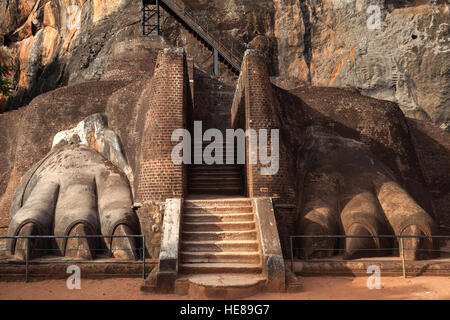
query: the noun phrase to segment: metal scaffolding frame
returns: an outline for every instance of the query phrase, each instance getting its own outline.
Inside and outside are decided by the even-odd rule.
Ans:
[[[142,33],[144,36],[148,36],[154,33],[158,36],[163,34],[163,20],[164,22],[163,12],[160,6],[159,0],[142,0],[142,8],[141,6],[142,16],[141,22],[142,28]]]
[[[188,28],[208,47],[212,50],[213,54],[214,68],[213,68],[215,76],[219,76],[219,61],[221,60],[233,70],[238,73],[240,73],[243,54],[237,51],[233,44],[227,46],[214,36],[209,29],[208,23],[197,19],[192,10],[183,3],[179,3],[179,1],[157,0],[142,0],[142,35],[148,36],[154,33],[158,36],[163,35],[164,27],[164,9],[176,17]]]

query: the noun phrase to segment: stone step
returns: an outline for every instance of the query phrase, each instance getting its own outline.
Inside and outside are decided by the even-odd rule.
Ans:
[[[189,183],[195,184],[193,183],[209,182],[207,181],[215,182],[219,180],[223,182],[233,182],[242,183],[242,176],[240,175],[233,175],[228,173],[224,175],[216,174],[209,174],[205,175],[203,174],[199,174],[191,175],[189,178]]]
[[[256,230],[255,222],[239,222],[234,221],[230,222],[183,222],[182,227],[183,232],[194,231],[206,232],[211,231],[245,231]]]
[[[181,252],[180,255],[181,263],[212,263],[210,262],[219,263],[255,263],[259,264],[262,260],[258,251],[249,251],[251,252],[244,251],[241,252]]]
[[[242,190],[242,183],[239,181],[225,181],[225,182],[220,179],[216,179],[218,180],[206,180],[194,182],[189,182],[188,184],[188,188],[193,190],[201,188],[206,189],[204,188],[211,189],[227,189],[233,188],[237,189]],[[219,187],[216,186],[221,186]]]
[[[217,222],[238,221],[254,221],[254,213],[237,213],[223,214],[219,213],[215,214],[199,213],[201,214],[183,214],[183,218],[182,218],[184,222]]]
[[[196,166],[200,165],[207,166],[226,166],[245,165],[245,159],[245,158],[241,159],[244,161],[243,163],[238,163],[239,158],[238,158],[237,154],[229,154],[223,153],[222,155],[213,153],[210,155],[209,151],[207,155],[205,155],[204,151],[198,150],[194,150],[192,154],[192,159],[191,157],[192,162],[190,165]],[[207,163],[206,160],[206,156],[212,156],[214,158],[212,159],[213,163]],[[201,163],[195,163],[196,159],[201,159]]]
[[[206,141],[202,140],[201,143],[201,145],[206,146],[212,143],[214,141]],[[192,145],[193,146],[195,146],[199,143],[196,141],[194,142],[193,140]],[[204,132],[203,133],[204,135]]]
[[[184,207],[195,207],[199,208],[208,207],[233,208],[244,207],[242,206],[248,207],[252,207],[252,202],[249,198],[240,197],[238,198],[222,199],[220,198],[204,200],[190,200],[188,199],[184,200]]]
[[[215,142],[213,141],[202,141],[202,143],[201,144],[193,142],[191,145],[193,147],[206,147]],[[228,144],[226,143],[226,139],[224,139],[223,142],[223,149],[225,150],[227,148]],[[229,145],[229,149],[233,150],[233,146],[231,145]],[[235,149],[237,147],[237,143],[235,141],[234,145]]]
[[[232,181],[227,182],[223,182],[219,180],[213,181],[207,180],[209,181],[201,181],[194,183],[188,183],[188,189],[194,190],[199,189],[214,189],[212,190],[221,189],[228,190],[234,188],[232,189],[237,189],[242,190],[242,184],[238,182]]]
[[[225,240],[221,241],[205,240],[201,241],[189,240],[181,240],[181,251],[186,252],[211,252],[234,251],[232,252],[241,251],[246,251],[259,250],[259,245],[258,241],[254,240]]]
[[[236,154],[232,154],[222,153],[222,155],[218,154],[216,155],[213,151],[212,155],[208,150],[207,154],[202,150],[193,150],[192,155],[192,161],[191,165],[204,165],[208,166],[213,165],[221,166],[236,165],[243,165],[245,164],[245,158],[243,159],[244,163],[238,163],[238,155]],[[206,157],[210,157],[211,155],[212,159],[212,163],[207,163],[206,161]],[[195,163],[196,159],[201,159],[202,163]]]
[[[203,146],[202,148],[194,146],[194,147],[191,148],[192,154],[205,154],[206,148],[208,146]],[[221,154],[225,156],[237,157],[238,154],[236,150],[234,152],[232,151],[227,151],[226,148],[227,147],[223,147]],[[212,153],[213,157],[215,155],[215,151],[218,151],[210,148],[209,149],[207,152],[209,156],[210,153]],[[220,153],[220,149],[219,148],[218,153]],[[244,155],[245,157],[245,152]]]
[[[190,172],[202,171],[200,172],[207,171],[240,171],[243,167],[243,165],[233,164],[228,165],[226,164],[215,164],[211,165],[205,164],[194,164],[187,167]]]
[[[207,170],[226,171],[237,171],[241,172],[242,171],[245,164],[246,163],[238,163],[238,159],[236,158],[232,158],[232,160],[228,160],[229,162],[228,164],[227,162],[227,158],[224,154],[223,158],[223,163],[219,164],[220,163],[214,163],[210,164],[205,162],[203,158],[201,163],[196,164],[195,162],[194,164],[195,159],[193,155],[192,162],[192,164],[191,164],[187,167],[189,172],[193,171],[200,172]]]
[[[189,298],[205,300],[206,299],[240,299],[254,295],[264,290],[265,284],[267,280],[265,276],[254,274],[241,274],[236,273],[232,274],[201,274],[180,276],[175,282],[175,293],[181,295],[188,295]]]
[[[194,186],[188,187],[189,193],[196,194],[202,194],[209,195],[207,194],[216,195],[239,195],[243,193],[243,188],[240,186],[230,186],[216,187],[198,186],[200,187]]]
[[[182,240],[195,240],[197,241],[204,240],[257,240],[257,235],[256,230],[250,230],[246,231],[182,231],[181,236]]]
[[[237,163],[238,157],[236,156],[230,158],[233,160],[231,163],[227,163],[228,156],[225,154],[222,155],[222,157],[213,160],[213,163],[206,163],[204,157],[203,159],[203,154],[199,153],[194,153],[192,157],[192,163],[188,167],[189,170],[193,169],[196,170],[212,169],[221,170],[219,169],[228,170],[240,170],[244,167],[245,163]],[[202,156],[202,163],[196,163],[196,155],[198,159],[201,154]],[[222,162],[218,164],[217,160],[221,160]]]
[[[199,180],[203,180],[203,179],[207,180],[212,179],[236,180],[242,181],[242,177],[241,173],[227,172],[222,172],[224,173],[218,172],[210,172],[202,173],[204,172],[200,173],[195,173],[197,174],[190,173],[188,176],[188,183]]]
[[[201,146],[193,145],[191,146],[191,150],[200,151],[200,150],[203,151],[210,145],[209,141],[208,143]],[[222,153],[225,154],[229,152],[231,155],[233,151],[233,148],[229,148],[229,150],[227,150],[227,146],[226,145],[222,145]],[[237,148],[234,149],[234,154],[238,153],[237,152]]]
[[[219,176],[211,176],[209,177],[196,177],[188,181],[188,185],[193,186],[195,186],[213,184],[218,187],[224,187],[232,185],[236,185],[240,186],[242,185],[242,181],[240,176],[234,176],[231,178],[226,178]]]
[[[245,274],[262,273],[262,268],[260,264],[231,263],[181,263],[180,266],[180,273],[185,274],[197,274],[224,273],[228,274],[231,273],[247,273]]]
[[[227,156],[237,158],[238,155],[236,151],[232,152],[226,152],[228,151],[224,148],[221,153],[222,153],[223,157],[223,161],[225,161]],[[191,151],[193,153],[191,154],[205,155],[206,147],[206,146],[202,148],[192,147]],[[209,155],[212,153],[213,158],[216,155],[215,150],[211,150],[211,149],[207,151],[208,156]],[[218,153],[217,152],[218,156],[220,153],[220,149]],[[244,156],[245,158],[245,154],[244,152]]]
[[[201,189],[189,190],[188,188],[188,194],[193,195],[223,195],[234,196],[241,195],[245,192],[242,190],[213,190]]]
[[[200,175],[216,175],[223,176],[228,175],[233,176],[238,175],[242,176],[242,174],[243,170],[239,169],[224,169],[212,168],[205,167],[207,168],[197,169],[192,169],[188,170],[189,177],[194,177]]]
[[[203,148],[203,149],[212,144],[215,141],[203,141],[202,144],[194,143],[191,144],[191,147],[194,148]],[[227,144],[225,139],[222,146],[224,151],[227,149]],[[234,149],[238,148],[237,147],[237,143],[234,143]],[[233,147],[230,145],[229,149],[232,150],[233,150]]]
[[[242,170],[227,170],[207,169],[204,169],[200,170],[189,170],[188,173],[188,179],[192,178],[203,177],[209,178],[212,177],[231,177],[233,178],[242,177]]]
[[[201,149],[197,148],[192,148],[194,149],[191,149],[192,154],[213,156],[213,158],[209,160],[211,160],[215,161],[216,160],[223,161],[222,165],[227,163],[226,162],[227,157],[234,158],[235,160],[238,158],[238,154],[236,150],[234,152],[229,152],[224,148],[222,151],[218,150],[213,150],[209,149],[207,152],[205,148]],[[245,151],[243,155],[245,159]],[[240,157],[242,157],[242,154],[239,154]]]
[[[188,214],[206,214],[211,213],[209,214],[218,213],[253,213],[253,208],[250,206],[243,206],[239,207],[184,207],[183,209],[183,213]]]

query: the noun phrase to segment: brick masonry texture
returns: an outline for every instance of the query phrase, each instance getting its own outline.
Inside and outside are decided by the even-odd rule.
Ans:
[[[268,139],[269,153],[271,148],[270,129],[280,129],[280,122],[276,113],[274,113],[276,100],[273,93],[268,71],[265,61],[263,56],[254,51],[248,50],[243,61],[241,74],[232,107],[232,120],[234,128],[243,127],[244,130],[253,129],[258,131],[265,128],[268,132]],[[273,197],[275,203],[293,204],[295,200],[295,180],[292,179],[295,167],[288,154],[284,140],[280,132],[280,147],[279,170],[277,174],[273,175],[261,175],[261,168],[266,167],[259,162],[253,165],[247,160],[246,170],[248,189],[248,195],[251,197],[261,197],[266,196]],[[247,142],[246,147],[247,159],[249,154],[249,145]],[[259,146],[255,151],[259,152]]]
[[[193,115],[195,120],[202,121],[203,129],[204,131],[210,128],[215,128],[221,130],[225,135],[225,130],[229,128],[231,123],[230,112],[230,107],[232,103],[234,95],[234,86],[226,84],[200,70],[196,69],[194,74],[195,80],[195,101]]]
[[[255,51],[248,50],[245,55],[238,84],[236,90],[231,111],[231,119],[233,128],[252,129],[257,130],[266,129],[268,133],[269,154],[271,147],[270,129],[280,129],[280,127],[280,121],[275,111],[275,105],[277,101],[272,90],[272,86],[264,57]],[[250,164],[249,157],[249,141],[247,137],[246,152],[246,166],[247,192],[249,197],[272,197],[282,247],[286,256],[288,248],[288,235],[293,234],[294,230],[296,213],[295,200],[296,193],[295,174],[295,165],[293,159],[288,151],[285,141],[280,130],[279,151],[279,172],[274,175],[261,175],[261,168],[266,167],[259,162],[255,164]],[[259,153],[259,144],[255,151]]]
[[[167,198],[181,198],[185,195],[186,185],[186,179],[185,168],[181,165],[176,165],[172,162],[171,155],[172,149],[179,142],[172,142],[171,138],[173,131],[187,127],[187,111],[191,104],[186,58],[183,51],[170,49],[165,49],[159,53],[156,65],[155,72],[148,95],[144,99],[142,109],[146,110],[145,117],[145,123],[142,135],[137,173],[136,199],[141,202],[152,201],[163,201]]]

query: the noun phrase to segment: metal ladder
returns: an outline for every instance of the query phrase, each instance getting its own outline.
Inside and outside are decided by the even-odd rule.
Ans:
[[[163,12],[162,8],[173,15],[180,20],[194,33],[212,49],[214,60],[214,74],[219,77],[219,56],[227,63],[235,73],[240,73],[243,56],[240,52],[233,48],[226,46],[209,32],[208,23],[202,23],[195,17],[192,10],[181,1],[177,0],[142,0],[142,32],[145,37],[153,33],[157,35],[162,35],[164,24]]]

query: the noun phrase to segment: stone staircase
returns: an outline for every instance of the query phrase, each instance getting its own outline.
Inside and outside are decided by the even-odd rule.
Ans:
[[[188,193],[192,195],[241,195],[244,193],[243,180],[243,166],[235,164],[228,165],[226,164],[215,164],[211,165],[203,164],[194,165],[189,165],[188,172]],[[200,148],[194,146],[194,155],[202,153],[203,155],[204,150],[209,144],[209,142],[204,142]],[[234,155],[234,163],[237,163],[236,158],[236,151]],[[224,157],[226,153],[224,149]]]
[[[188,167],[188,198],[184,199],[181,213],[178,276],[174,288],[176,293],[200,299],[207,298],[239,298],[252,295],[263,290],[267,278],[263,275],[262,256],[256,216],[251,199],[243,196],[244,192],[243,165],[231,164],[218,164],[208,165],[203,160],[202,164],[193,164]],[[193,145],[193,160],[203,153],[210,142],[204,142],[200,145]],[[238,163],[236,149],[234,155],[234,163]],[[225,146],[223,153],[225,163],[227,151]]]
[[[185,200],[182,217],[181,228],[180,272],[185,274],[212,273],[261,273],[261,261],[257,231],[251,200],[243,198],[228,200]]]
[[[177,292],[187,294],[198,297],[219,298],[231,293],[233,298],[248,296],[261,290],[266,279],[262,275],[262,260],[255,216],[251,200],[247,198],[229,197],[231,198],[204,199],[198,200],[188,199],[184,201],[182,213],[180,232],[179,272],[180,276],[175,285]],[[192,288],[196,288],[201,294],[195,292]]]
[[[237,165],[194,165],[189,170],[188,190],[189,194],[198,195],[202,194],[209,195],[213,194],[218,195],[240,195],[243,193],[242,180],[242,170],[241,166]]]
[[[159,287],[159,292],[172,293],[196,299],[237,299],[251,296],[266,290],[284,290],[284,263],[279,245],[278,233],[272,207],[271,198],[251,199],[243,196],[244,187],[242,175],[243,169],[238,165],[212,165],[200,164],[188,166],[188,196],[184,199],[172,199],[166,200],[165,222],[170,221],[164,228],[159,267],[149,277],[141,289],[145,291],[155,290]],[[205,143],[196,152],[202,151],[210,143]],[[270,259],[270,269],[267,267]]]

